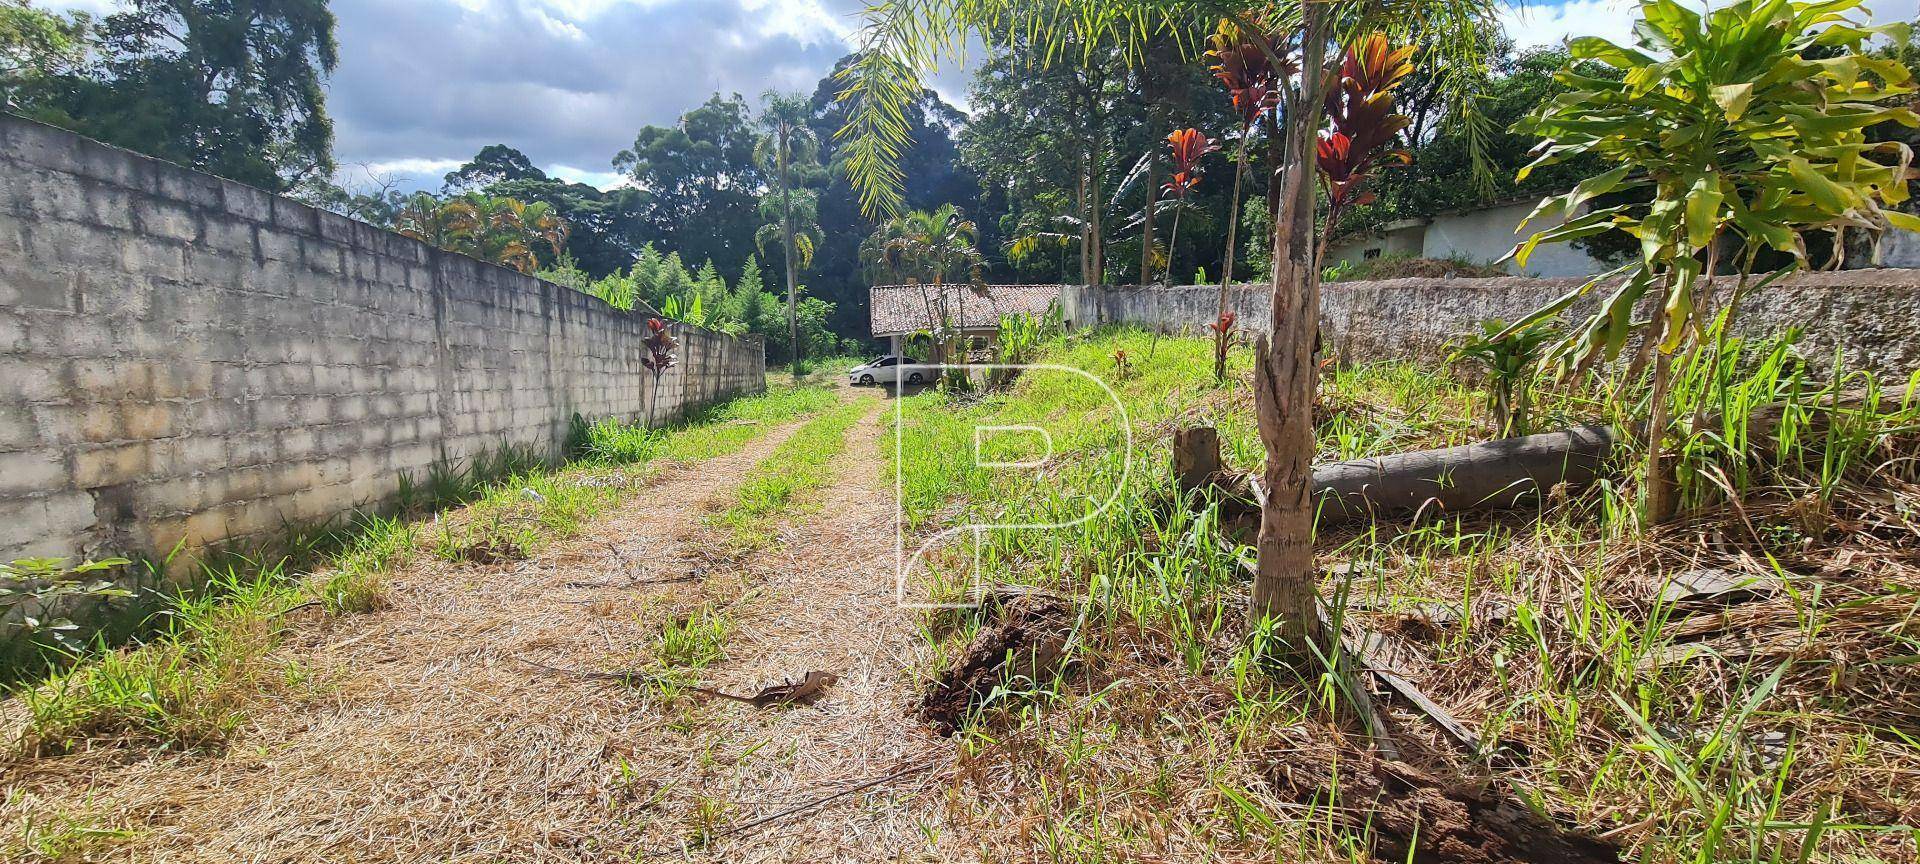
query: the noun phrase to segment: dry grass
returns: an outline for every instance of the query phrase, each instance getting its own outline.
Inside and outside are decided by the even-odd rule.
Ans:
[[[686,856],[708,860],[896,860],[922,854],[946,859],[959,841],[938,816],[937,772],[908,773],[759,831],[751,821],[951,751],[951,745],[917,728],[897,707],[911,696],[897,653],[914,650],[909,623],[891,607],[890,556],[850,557],[850,548],[888,549],[889,524],[874,519],[886,497],[865,462],[854,462],[820,495],[821,515],[783,526],[778,544],[746,558],[713,554],[727,539],[700,524],[699,513],[732,494],[731,484],[793,434],[792,424],[731,455],[659,473],[608,515],[582,523],[576,537],[535,545],[524,560],[487,563],[422,555],[385,576],[386,608],[368,617],[338,620],[307,609],[253,665],[276,686],[233,685],[245,717],[220,746],[186,753],[127,741],[98,741],[67,755],[14,759],[0,766],[9,805],[0,820],[9,855],[31,860],[80,855],[142,861],[382,861],[623,860]],[[840,671],[840,680],[816,706],[761,710],[698,695],[694,685],[747,694],[810,669]],[[570,671],[645,671],[654,683],[633,685],[549,671],[522,660]],[[857,431],[862,459],[871,459],[879,429],[868,419]],[[486,514],[466,513],[442,521],[456,527],[484,522]],[[289,698],[281,678],[301,681],[302,698]]]

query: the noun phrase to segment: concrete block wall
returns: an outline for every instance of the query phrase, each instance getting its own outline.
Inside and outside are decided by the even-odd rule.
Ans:
[[[1829,363],[1836,348],[1846,357],[1846,367],[1902,379],[1920,369],[1920,269],[1873,269],[1798,274],[1743,298],[1735,329],[1740,335],[1769,339],[1794,326],[1802,329],[1801,351],[1817,366]],[[1322,329],[1325,347],[1358,360],[1399,358],[1438,361],[1446,357],[1448,341],[1478,330],[1480,321],[1496,317],[1512,321],[1544,306],[1584,283],[1582,278],[1541,279],[1510,277],[1483,279],[1409,279],[1330,283],[1322,285]],[[1120,322],[1198,333],[1216,317],[1219,286],[1159,287],[1103,286],[1062,286],[1062,305],[1067,319],[1081,326]],[[1229,302],[1243,328],[1265,333],[1271,319],[1270,286],[1245,284],[1232,287]],[[1606,292],[1604,286],[1572,309],[1573,316],[1589,313]],[[1722,279],[1714,309],[1722,304],[1733,280]]]
[[[183,539],[189,548],[270,537],[289,525],[321,520],[389,498],[403,472],[421,473],[438,458],[468,459],[508,444],[558,452],[573,414],[638,420],[652,403],[655,423],[671,422],[699,406],[765,387],[762,343],[675,324],[680,363],[657,383],[641,364],[647,310],[617,311],[598,299],[248,187],[90,141],[48,126],[0,114],[0,501],[0,558],[164,552]]]

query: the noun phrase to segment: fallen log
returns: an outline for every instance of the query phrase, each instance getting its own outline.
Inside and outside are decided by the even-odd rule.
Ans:
[[[1619,433],[1602,425],[1584,425],[1561,431],[1448,448],[1403,453],[1318,466],[1312,473],[1317,521],[1321,527],[1383,516],[1537,506],[1557,484],[1586,485],[1601,476]],[[1194,430],[1175,435],[1175,463],[1182,491],[1193,491],[1204,479],[1228,497],[1239,497],[1233,483],[1215,468],[1209,475],[1204,466],[1220,465],[1217,433]],[[1257,508],[1266,491],[1255,477],[1250,504]]]
[[[1618,435],[1611,427],[1587,425],[1565,430],[1449,448],[1412,452],[1317,466],[1312,477],[1319,524],[1326,525],[1390,514],[1430,511],[1449,512],[1537,506],[1557,484],[1584,485],[1599,478]]]

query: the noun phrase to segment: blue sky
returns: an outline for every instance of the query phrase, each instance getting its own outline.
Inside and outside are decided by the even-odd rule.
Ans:
[[[604,187],[619,180],[608,163],[643,124],[668,124],[715,92],[739,92],[754,101],[768,88],[808,91],[852,45],[862,0],[331,0],[339,22],[341,65],[329,85],[329,108],[336,122],[336,153],[348,185],[365,184],[370,175],[399,179],[406,186],[438,186],[440,176],[487,144],[507,142],[554,174]],[[1523,46],[1554,43],[1570,35],[1599,35],[1625,41],[1633,17],[1631,0],[1568,0],[1509,7],[1504,16],[1510,34]],[[1919,0],[1869,0],[1877,21],[1914,20]],[[34,0],[43,7],[109,10],[115,0]],[[951,70],[934,83],[950,100],[964,98],[965,76]]]

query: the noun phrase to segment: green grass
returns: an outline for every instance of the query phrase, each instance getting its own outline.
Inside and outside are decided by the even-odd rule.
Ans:
[[[576,422],[571,450],[581,459],[602,464],[619,465],[641,464],[655,460],[697,461],[734,453],[766,432],[769,426],[784,423],[820,411],[836,401],[833,389],[824,385],[775,383],[764,394],[733,400],[696,415],[683,424],[667,429],[651,430],[606,419],[590,424]]]
[[[477,546],[511,557],[530,555],[555,540],[573,536],[617,503],[623,489],[635,488],[619,473],[638,464],[632,459],[591,459],[560,467],[541,467],[524,453],[511,450],[464,465],[437,465],[421,483],[410,483],[408,505],[419,509],[434,495],[445,506],[466,504],[461,511],[427,524],[411,514],[357,517],[347,529],[333,528],[326,543],[309,541],[305,549],[337,548],[310,573],[286,555],[254,560],[232,554],[202,568],[207,588],[171,598],[145,640],[122,649],[105,649],[18,686],[13,694],[28,715],[19,747],[26,753],[53,755],[105,740],[168,749],[217,750],[242,726],[253,699],[284,690],[302,676],[264,661],[281,640],[285,615],[313,605],[332,615],[372,613],[385,606],[384,577],[424,552],[452,560],[472,560]],[[818,387],[784,388],[721,405],[686,425],[650,437],[645,459],[694,459],[731,452],[776,425],[834,403],[834,392]],[[619,427],[602,426],[603,435],[626,435]]]
[[[1762,344],[1748,360],[1706,359],[1681,383],[1681,399],[1711,399],[1710,425],[1684,440],[1690,504],[1718,508],[1699,532],[1647,534],[1630,512],[1641,445],[1624,446],[1622,474],[1545,511],[1397,524],[1321,537],[1320,560],[1354,574],[1321,588],[1340,613],[1389,633],[1436,604],[1470,611],[1414,640],[1413,678],[1477,729],[1489,749],[1460,761],[1475,774],[1501,745],[1525,750],[1527,769],[1500,774],[1524,798],[1601,831],[1625,825],[1637,860],[1782,862],[1903,860],[1915,841],[1892,809],[1872,810],[1861,801],[1920,802],[1920,740],[1906,705],[1917,689],[1903,672],[1920,650],[1909,623],[1920,613],[1920,577],[1868,550],[1916,545],[1913,446],[1920,434],[1914,384],[1884,389],[1864,375],[1812,378],[1787,349]],[[986,581],[1033,585],[1081,598],[1087,614],[1076,656],[1101,675],[1009,682],[962,734],[972,766],[991,781],[958,792],[964,808],[990,827],[1005,812],[1057,812],[1039,838],[1047,861],[1129,858],[1351,860],[1356,838],[1273,796],[1260,771],[1350,713],[1350,699],[1329,675],[1276,673],[1266,664],[1268,638],[1245,620],[1246,582],[1235,563],[1253,552],[1221,529],[1217,509],[1170,507],[1170,431],[1182,425],[1217,425],[1233,468],[1257,470],[1263,456],[1251,420],[1245,349],[1235,350],[1230,387],[1211,383],[1209,342],[1118,330],[1052,342],[1042,360],[1088,370],[1112,381],[1134,422],[1130,450],[1104,393],[1071,377],[1029,374],[1006,391],[968,399],[935,392],[904,398],[901,470],[907,518],[917,537],[967,523],[1064,522],[1085,514],[1130,458],[1133,470],[1112,507],[1071,530],[990,532],[980,555]],[[1489,437],[1482,393],[1439,368],[1384,362],[1328,371],[1318,423],[1321,460],[1465,443]],[[1670,663],[1683,613],[1649,596],[1680,569],[1700,565],[1767,569],[1788,591],[1761,606],[1705,659]],[[1631,418],[1647,389],[1619,372],[1542,387],[1536,426]],[[1035,425],[1052,433],[1057,459],[1041,473],[973,465],[976,425]],[[932,672],[982,626],[977,613],[935,612],[921,620]],[[957,600],[971,549],[955,544],[936,550],[935,600]],[[1884,562],[1872,579],[1836,579],[1826,572],[1847,554]],[[1745,418],[1769,404],[1787,419],[1779,434],[1760,445]],[[1127,352],[1131,375],[1114,377],[1113,351]],[[1740,491],[1741,510],[1726,509],[1727,487]],[[1822,408],[1845,390],[1848,408]],[[1850,798],[1831,789],[1873,789]]]
[[[654,647],[654,656],[656,661],[670,668],[702,670],[725,657],[725,646],[733,627],[732,619],[725,610],[707,602],[684,616],[671,618],[664,622]]]
[[[744,549],[759,548],[770,542],[777,519],[799,511],[800,497],[831,482],[836,471],[834,464],[846,447],[848,430],[874,408],[872,397],[863,397],[832,408],[806,423],[750,471],[735,491],[731,504],[707,521],[726,530],[734,547]]]

